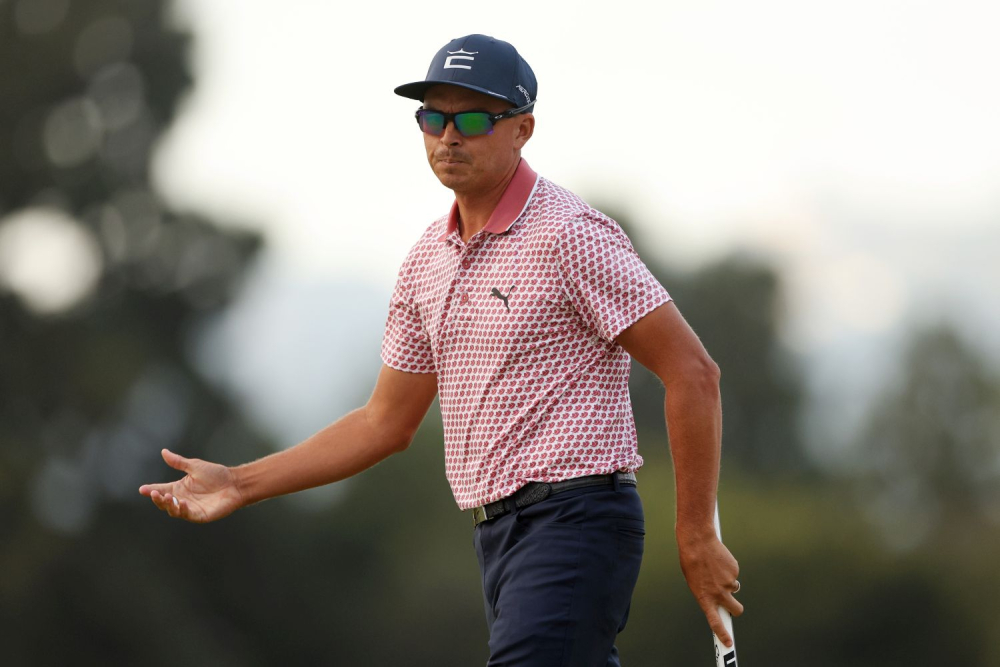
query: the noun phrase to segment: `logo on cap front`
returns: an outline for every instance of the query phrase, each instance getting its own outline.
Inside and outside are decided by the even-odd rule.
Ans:
[[[453,61],[460,60],[474,61],[475,59],[472,57],[480,52],[466,52],[460,49],[459,51],[451,52],[446,52],[450,55],[446,59],[443,69],[455,68],[456,69],[472,69],[471,65],[458,64],[454,64]]]

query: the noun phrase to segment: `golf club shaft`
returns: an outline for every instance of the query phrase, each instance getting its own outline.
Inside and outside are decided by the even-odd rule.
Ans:
[[[733,642],[732,647],[727,647],[713,632],[716,660],[716,667],[738,667],[732,617],[728,610],[719,605],[718,612],[726,629]],[[717,501],[716,505],[714,521],[717,536],[721,542],[721,527]]]

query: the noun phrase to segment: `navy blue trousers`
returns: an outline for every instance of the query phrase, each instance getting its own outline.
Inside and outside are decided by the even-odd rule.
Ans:
[[[640,498],[634,486],[592,487],[567,491],[475,527],[474,543],[482,575],[485,608],[490,634],[488,667],[620,667],[615,639],[625,626],[643,552],[644,520]]]

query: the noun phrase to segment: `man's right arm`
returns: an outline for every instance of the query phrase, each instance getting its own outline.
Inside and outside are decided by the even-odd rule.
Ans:
[[[335,482],[354,475],[407,448],[437,393],[436,375],[402,372],[383,365],[372,396],[363,407],[353,411],[294,447],[234,468],[230,468],[165,452],[164,457],[168,464],[189,474],[177,482],[142,486],[139,491],[172,516],[196,522],[212,521],[225,516],[239,508],[265,499]]]

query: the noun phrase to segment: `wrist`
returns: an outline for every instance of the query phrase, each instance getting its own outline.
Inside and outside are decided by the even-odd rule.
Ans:
[[[247,474],[247,465],[243,465],[229,468],[230,474],[239,499],[239,508],[246,507],[254,503],[250,489],[250,485]]]
[[[716,533],[713,521],[685,522],[678,521],[675,525],[675,536],[679,546],[698,544],[716,539]]]

